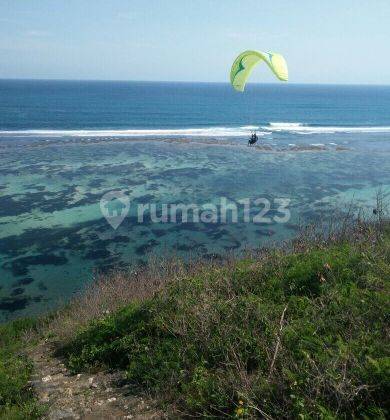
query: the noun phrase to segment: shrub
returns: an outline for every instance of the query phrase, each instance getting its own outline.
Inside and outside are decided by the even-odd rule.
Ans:
[[[10,419],[30,419],[39,418],[42,410],[37,403],[28,384],[32,368],[31,362],[24,356],[19,353],[22,346],[22,337],[23,333],[30,329],[35,327],[35,321],[30,319],[21,319],[8,324],[0,325],[0,417]]]
[[[182,415],[283,418],[294,417],[309,418],[386,417],[388,413],[387,396],[389,392],[389,357],[387,337],[389,306],[388,291],[390,252],[390,234],[386,233],[380,240],[369,237],[358,242],[352,240],[326,244],[315,244],[299,252],[270,252],[264,259],[250,258],[225,266],[207,267],[195,274],[182,274],[171,281],[157,294],[141,302],[131,304],[82,328],[62,349],[73,371],[105,367],[126,369],[129,381],[146,391],[153,392],[165,402],[173,404]]]

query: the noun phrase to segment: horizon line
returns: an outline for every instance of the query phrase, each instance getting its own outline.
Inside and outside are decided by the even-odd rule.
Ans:
[[[51,78],[34,78],[18,77],[16,78],[0,77],[0,81],[48,81],[79,82],[117,82],[140,83],[160,83],[205,84],[225,84],[230,85],[230,81],[200,81],[178,80],[146,80],[124,79],[88,79],[80,78],[82,79]],[[336,82],[332,83],[310,82],[289,82],[285,83],[275,82],[249,82],[248,85],[299,85],[344,86],[372,86],[389,87],[390,84],[370,83],[356,83]]]

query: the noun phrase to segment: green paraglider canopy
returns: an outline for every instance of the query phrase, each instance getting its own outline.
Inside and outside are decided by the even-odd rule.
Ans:
[[[288,71],[287,64],[282,54],[248,50],[240,54],[235,60],[232,66],[230,74],[230,80],[233,87],[240,92],[244,91],[246,83],[255,66],[261,61],[265,62],[279,80],[284,81],[288,81]]]

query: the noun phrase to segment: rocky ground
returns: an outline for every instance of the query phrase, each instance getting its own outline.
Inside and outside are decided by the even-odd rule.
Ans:
[[[124,380],[124,374],[120,372],[101,372],[94,374],[80,374],[74,375],[69,372],[62,360],[54,356],[52,347],[47,340],[27,352],[34,364],[34,372],[31,383],[41,403],[45,404],[48,408],[45,417],[52,420],[75,419],[161,419],[166,417],[153,406],[153,402],[148,399],[135,396],[130,387]]]

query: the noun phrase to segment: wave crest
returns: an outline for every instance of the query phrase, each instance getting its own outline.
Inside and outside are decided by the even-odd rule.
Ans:
[[[248,136],[252,130],[259,130],[260,126],[244,126],[240,127],[218,127],[196,128],[174,129],[136,129],[114,130],[50,130],[46,129],[40,130],[18,130],[0,131],[0,136],[10,136],[31,137],[35,136],[46,137],[176,137],[180,136],[189,137],[239,137]],[[259,132],[258,135],[266,135],[266,132]]]
[[[23,130],[0,130],[0,137],[105,137],[109,138],[114,137],[164,137],[168,138],[173,137],[204,137],[215,138],[238,137],[248,137],[252,131],[256,130],[259,136],[271,135],[275,133],[314,134],[353,133],[390,133],[390,126],[356,126],[352,127],[342,126],[312,126],[301,123],[283,122],[271,122],[267,125],[250,125],[234,127],[214,127],[192,128],[162,129],[112,129],[70,130],[39,129]]]
[[[272,132],[288,132],[302,134],[321,134],[344,133],[381,133],[390,132],[390,126],[356,126],[352,127],[348,126],[312,126],[301,123],[281,122],[272,122],[267,126],[261,126],[260,128],[267,131]]]

